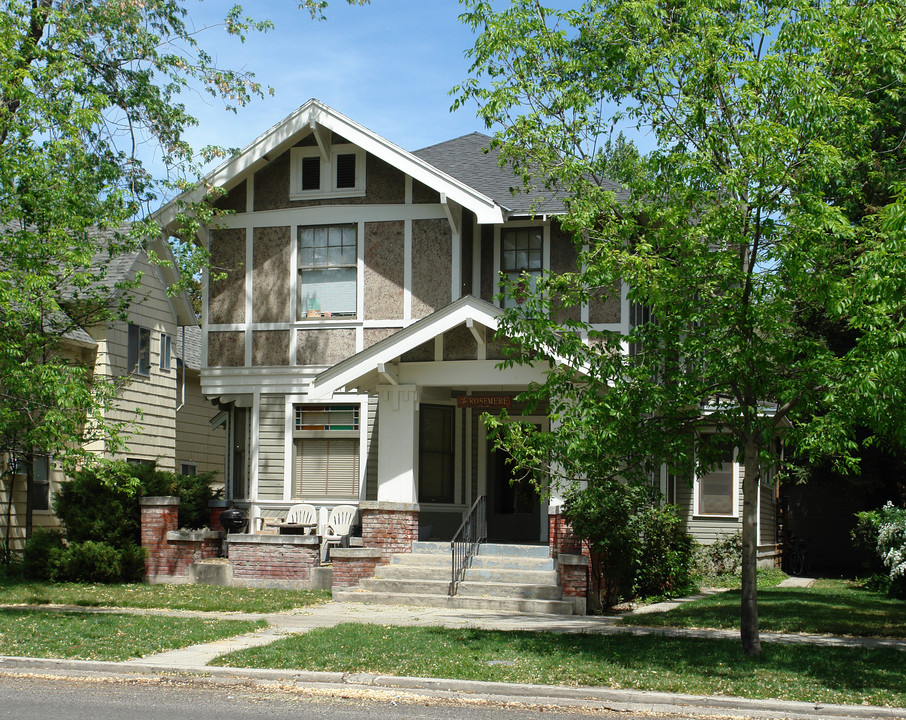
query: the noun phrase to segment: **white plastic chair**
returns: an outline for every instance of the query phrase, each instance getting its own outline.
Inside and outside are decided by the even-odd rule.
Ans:
[[[309,534],[314,532],[318,521],[318,512],[316,507],[310,504],[297,504],[290,507],[286,517],[285,522],[289,524],[310,524],[311,528],[306,528],[305,533]]]
[[[322,562],[326,562],[329,555],[329,549],[331,545],[346,547],[358,514],[358,509],[351,505],[339,505],[330,510],[322,538],[321,549]]]

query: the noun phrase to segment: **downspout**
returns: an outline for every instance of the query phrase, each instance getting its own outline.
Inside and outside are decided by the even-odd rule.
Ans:
[[[185,333],[185,326],[182,326],[178,329],[181,331],[182,339],[182,353],[183,357],[182,366],[182,383],[180,393],[180,402],[176,409],[177,414],[185,404],[186,373],[186,364]]]

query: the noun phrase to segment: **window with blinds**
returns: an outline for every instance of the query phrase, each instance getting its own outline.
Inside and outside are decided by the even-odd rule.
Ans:
[[[357,499],[359,495],[360,465],[360,426],[359,421],[360,409],[359,405],[297,405],[294,409],[294,454],[293,499]]]
[[[357,234],[355,224],[326,226],[298,227],[299,281],[299,312],[301,317],[311,318],[334,317],[354,317],[356,313],[357,287]]]

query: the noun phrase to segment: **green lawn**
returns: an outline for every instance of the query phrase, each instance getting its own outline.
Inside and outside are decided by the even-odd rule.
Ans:
[[[108,614],[50,612],[36,610],[0,609],[0,654],[14,656],[62,658],[113,661],[121,661],[149,654],[216,640],[253,631],[266,625],[264,621],[245,621]]]
[[[650,636],[561,634],[379,626],[347,624],[286,638],[264,647],[252,648],[221,656],[212,664],[242,667],[303,669],[513,682],[642,689],[666,692],[733,695],[754,698],[772,698],[816,702],[906,706],[906,654],[895,650],[864,650],[793,645],[765,644],[763,657],[753,661],[742,656],[738,641],[704,640]]]
[[[47,583],[0,580],[0,605],[23,604],[31,605],[54,604],[75,605],[89,607],[116,607],[259,613],[283,611],[330,601],[330,591],[288,590],[257,588],[238,588],[204,585],[158,585],[136,584],[110,585],[97,584]]]
[[[892,599],[865,588],[854,582],[842,580],[819,580],[810,588],[782,588],[760,589],[758,596],[759,626],[761,631],[906,638],[906,602]],[[738,591],[728,591],[688,603],[668,612],[623,617],[623,624],[640,626],[739,629],[740,595]]]

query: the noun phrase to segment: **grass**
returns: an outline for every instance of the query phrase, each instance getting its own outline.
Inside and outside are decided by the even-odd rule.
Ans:
[[[331,629],[318,629],[264,646],[234,652],[216,659],[212,664],[243,667],[300,669],[528,683],[644,689],[665,692],[732,695],[753,698],[773,698],[814,702],[906,706],[906,663],[902,652],[890,649],[868,650],[773,644],[766,644],[761,659],[744,659],[738,641],[706,640],[652,636],[559,634],[343,624]]]
[[[906,603],[886,597],[855,582],[843,580],[818,580],[809,588],[774,588],[760,590],[758,596],[759,626],[762,631],[793,633],[815,633],[819,634],[906,638]],[[627,625],[666,627],[739,629],[740,595],[738,591],[729,591],[687,603],[669,612],[623,617],[622,622]]]
[[[265,621],[248,621],[109,614],[74,613],[0,609],[0,651],[3,655],[114,661],[121,661],[153,653],[204,643],[253,631],[266,625]]]
[[[712,575],[701,577],[698,583],[702,588],[717,588],[736,589],[740,588],[741,582],[740,574],[733,575]],[[767,589],[778,585],[789,576],[778,568],[757,568],[757,584],[759,589]]]
[[[35,605],[58,604],[92,607],[123,607],[132,608],[261,613],[276,612],[328,602],[331,592],[316,590],[288,590],[257,588],[239,588],[205,585],[160,585],[130,584],[108,585],[98,584],[50,583],[4,580],[0,582],[0,605]]]

